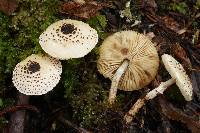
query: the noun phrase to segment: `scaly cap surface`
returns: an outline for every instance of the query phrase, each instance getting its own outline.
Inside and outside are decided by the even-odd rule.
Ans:
[[[32,54],[32,55],[28,57],[24,60],[17,64],[13,72],[13,76],[12,80],[14,84],[15,87],[22,93],[28,95],[41,95],[46,93],[53,89],[57,84],[59,82],[61,73],[62,73],[62,69],[61,62],[58,60],[52,57],[39,55]]]
[[[176,84],[179,88],[186,101],[191,101],[192,99],[193,90],[191,81],[190,80],[190,79],[186,73],[182,65],[177,61],[170,55],[166,54],[162,55],[162,60],[165,66],[165,67],[171,76],[172,78],[176,80]]]
[[[50,55],[56,58],[60,59],[64,59],[77,58],[85,56],[87,54],[94,48],[98,41],[98,36],[97,31],[92,28],[87,24],[81,21],[73,20],[69,19],[65,19],[56,22],[52,24],[41,34],[39,38],[39,42],[43,50]]]

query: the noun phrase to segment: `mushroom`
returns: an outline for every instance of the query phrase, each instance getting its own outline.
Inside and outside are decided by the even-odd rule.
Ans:
[[[179,87],[180,91],[184,97],[186,101],[191,101],[193,92],[192,84],[182,65],[177,61],[170,55],[166,54],[165,54],[163,55],[162,56],[162,60],[164,64],[165,67],[171,76],[172,78],[164,82],[160,82],[162,83],[156,88],[151,91],[143,98],[138,99],[138,100],[132,107],[129,111],[124,117],[126,123],[130,123],[135,115],[139,110],[145,103],[145,101],[155,98],[158,94],[163,94],[164,91],[170,86],[175,83]]]
[[[158,54],[154,45],[147,37],[141,34],[134,31],[122,31],[114,34],[105,39],[103,43],[100,48],[100,57],[99,57],[97,66],[99,71],[104,77],[109,78],[112,80],[109,96],[108,103],[113,104],[116,96],[117,90],[118,87],[121,90],[127,91],[131,91],[140,89],[147,85],[154,79],[158,69],[159,63],[159,59]]]
[[[59,82],[62,70],[62,67],[60,61],[52,57],[39,55],[32,54],[32,55],[28,57],[24,60],[17,64],[13,72],[13,76],[12,80],[14,85],[17,89],[19,91],[24,94],[29,95],[41,95],[46,93],[53,89],[57,84]]]
[[[43,50],[50,55],[56,58],[60,59],[64,59],[77,58],[85,56],[87,54],[94,48],[98,41],[98,36],[97,31],[92,28],[87,24],[81,21],[73,20],[69,19],[65,19],[56,22],[52,24],[41,34],[39,38],[39,42]]]

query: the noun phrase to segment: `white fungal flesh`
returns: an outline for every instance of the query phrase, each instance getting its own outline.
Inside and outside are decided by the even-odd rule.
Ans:
[[[113,104],[115,100],[117,92],[117,88],[121,77],[123,74],[125,70],[126,72],[127,66],[128,68],[129,61],[127,60],[125,60],[120,67],[119,67],[114,75],[113,80],[112,78],[111,88],[109,93],[109,97],[108,102],[111,104]]]
[[[180,90],[186,101],[190,101],[192,100],[192,96],[193,92],[192,84],[182,65],[171,56],[166,54],[165,54],[163,55],[162,56],[162,60],[165,66],[165,67],[171,76],[172,78],[176,80],[176,83]]]
[[[74,20],[68,19],[64,19],[66,20],[61,20],[56,22],[51,25],[41,34],[39,38],[39,42],[43,50],[50,55],[56,58],[62,59],[77,58],[85,56],[87,54],[94,48],[98,41],[98,36],[97,31],[92,28],[87,24],[81,21]]]
[[[17,64],[13,72],[13,76],[12,80],[14,84],[15,87],[22,93],[28,95],[41,95],[46,93],[53,89],[57,84],[59,82],[61,73],[62,73],[62,69],[61,62],[55,58],[46,56],[38,55],[32,54],[34,55],[32,55],[28,57],[24,60]]]

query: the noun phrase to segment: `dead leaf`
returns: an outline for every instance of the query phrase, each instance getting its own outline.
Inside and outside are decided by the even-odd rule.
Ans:
[[[191,68],[191,64],[190,60],[187,56],[186,51],[181,47],[179,43],[177,43],[173,45],[172,44],[171,53],[182,62],[180,63],[183,64],[183,65],[186,70]]]
[[[178,32],[182,29],[178,22],[171,17],[169,16],[163,16],[159,18],[162,20],[166,27],[177,33]]]
[[[187,126],[192,132],[193,133],[199,133],[200,131],[200,123],[197,121],[196,121],[190,116],[186,114],[182,111],[179,109],[175,107],[170,103],[165,100],[165,99],[161,97],[160,96],[159,101],[161,108],[162,113],[167,117],[172,120],[179,121],[187,125]]]
[[[154,36],[156,37],[152,38],[152,42],[155,44],[156,48],[160,55],[165,54],[163,53],[167,53],[166,52],[169,47],[168,43],[167,43],[166,39],[161,36]]]
[[[81,6],[82,5],[74,2],[70,2],[63,4],[63,5],[62,9],[63,7],[63,11],[65,11],[72,10]]]
[[[10,15],[14,12],[18,5],[19,4],[15,1],[17,0],[0,0],[0,11],[4,12],[5,14]]]
[[[196,45],[194,47],[198,49],[200,49],[200,44]]]
[[[155,0],[147,0],[145,1],[148,6],[155,9],[157,8],[157,5]]]
[[[74,2],[69,2],[64,4],[62,9],[62,13],[65,13],[69,15],[78,17],[84,19],[88,19],[95,16],[97,13],[98,15],[98,11],[105,7],[106,7],[110,6],[106,3],[98,3],[94,1],[90,1],[88,2],[84,3],[86,4],[78,4]]]

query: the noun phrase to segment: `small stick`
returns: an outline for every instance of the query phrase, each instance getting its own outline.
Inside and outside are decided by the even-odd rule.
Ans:
[[[0,117],[1,117],[6,114],[9,113],[18,111],[23,110],[29,110],[34,111],[38,113],[40,111],[34,106],[30,105],[26,104],[27,105],[18,105],[10,107],[5,108],[4,110],[0,111]]]
[[[76,125],[72,123],[68,120],[65,119],[61,116],[57,119],[65,125],[70,126],[77,130],[78,132],[83,133],[90,133],[90,132],[84,129],[79,127]]]
[[[119,67],[114,75],[113,80],[112,78],[111,88],[109,94],[109,98],[108,101],[110,105],[111,103],[111,106],[114,102],[116,97],[117,92],[117,88],[121,77],[127,68],[129,63],[129,61],[128,60],[124,60],[120,67]]]

